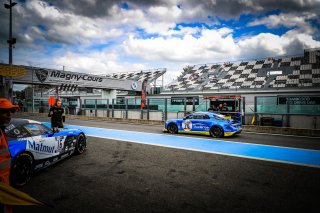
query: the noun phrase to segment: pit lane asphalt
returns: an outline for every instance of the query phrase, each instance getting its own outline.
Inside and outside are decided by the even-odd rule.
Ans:
[[[246,132],[244,130],[240,135],[232,136],[234,137],[223,138],[223,140],[228,141],[237,141],[241,142],[258,144],[273,145],[278,146],[299,148],[306,149],[320,150],[320,138],[312,137],[303,137],[280,135],[275,135]],[[84,126],[89,126],[103,128],[125,130],[142,132],[155,133],[161,134],[163,129],[163,125],[130,124],[126,123],[105,121],[87,120],[69,119],[66,123],[68,124]],[[20,117],[34,120],[50,122],[49,118],[37,117],[31,116],[33,117]],[[210,139],[210,137],[208,136],[191,135],[185,134],[179,134],[188,137],[194,137]]]
[[[20,189],[33,196],[54,205],[55,209],[48,209],[40,207],[15,207],[13,212],[287,212],[293,209],[296,212],[309,212],[317,210],[320,187],[320,174],[319,169],[226,156],[176,149],[89,137],[88,142],[88,148],[85,153],[79,156],[73,156],[59,163],[36,174],[28,185]],[[278,145],[277,140],[285,146],[318,149],[318,139],[263,135],[251,134],[245,134],[227,140],[231,140]],[[160,133],[162,126],[137,125],[90,121],[69,120],[67,123],[79,125],[102,127],[135,131]]]

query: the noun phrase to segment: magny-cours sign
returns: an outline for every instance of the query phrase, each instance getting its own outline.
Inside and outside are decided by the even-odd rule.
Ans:
[[[33,67],[21,66],[26,70],[25,75],[19,76],[13,76],[13,83],[36,84],[42,84],[58,86],[62,84],[70,84],[77,85],[77,87],[81,87],[103,89],[110,89],[125,90],[130,91],[132,90],[137,91],[141,91],[142,87],[142,83],[131,80],[116,79],[100,75],[96,75],[84,73],[65,71],[49,69],[37,68]],[[132,88],[132,83],[136,84],[136,87]]]

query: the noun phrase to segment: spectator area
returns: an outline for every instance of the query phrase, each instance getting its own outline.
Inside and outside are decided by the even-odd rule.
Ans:
[[[204,91],[227,90],[248,90],[261,89],[265,90],[272,89],[301,88],[320,88],[320,48],[316,49],[304,50],[304,55],[292,57],[288,57],[268,58],[264,59],[238,62],[227,62],[219,64],[207,65],[197,65],[185,68],[177,80],[171,83],[164,88],[163,92],[182,91]]]
[[[146,79],[149,83],[150,82],[154,81],[163,75],[166,71],[166,69],[156,69],[154,70],[150,70],[138,71],[119,73],[114,73],[106,75],[106,77],[114,78],[118,79],[122,79],[131,80],[142,82]]]

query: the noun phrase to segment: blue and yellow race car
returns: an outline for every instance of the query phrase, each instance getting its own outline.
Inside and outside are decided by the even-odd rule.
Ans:
[[[75,129],[61,129],[57,132],[52,132],[52,130],[40,122],[24,119],[12,119],[10,123],[6,128],[5,131],[8,137],[8,142],[9,148],[12,158],[10,178],[11,184],[15,186],[23,186],[29,181],[34,171],[40,170],[58,162],[75,153],[79,154],[83,153],[86,147],[86,136],[81,130]]]
[[[206,135],[210,135],[214,137],[232,136],[233,135],[238,134],[242,131],[242,127],[241,122],[235,120],[227,117],[227,116],[216,113],[206,112],[196,112],[191,114],[190,114],[185,117],[181,119],[170,119],[165,122],[164,132],[168,132],[172,134],[180,133],[184,133]]]

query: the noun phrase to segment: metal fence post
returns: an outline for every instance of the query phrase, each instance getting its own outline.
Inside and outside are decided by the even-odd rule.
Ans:
[[[164,99],[165,101],[164,105],[165,103],[164,115],[164,120],[166,121],[168,117],[167,111],[168,113],[167,108],[167,98]]]
[[[149,104],[150,102],[148,97],[147,102],[147,119],[148,121],[150,117],[148,116],[150,116],[149,113],[150,113],[149,108]]]
[[[186,116],[186,112],[187,106],[186,108],[187,104],[186,106],[187,98],[184,98],[184,116]]]
[[[257,116],[257,96],[255,96],[254,99],[254,115],[255,123],[253,124],[258,125]]]
[[[245,124],[246,120],[245,119],[245,97],[243,97],[243,107],[242,112],[244,112],[240,114],[242,115],[240,116],[242,120],[241,119],[241,124]]]
[[[95,117],[97,117],[97,99],[95,99]]]
[[[140,114],[140,118],[142,121],[143,117],[143,108],[141,106]]]
[[[76,114],[82,115],[82,101],[80,97],[79,98],[79,112]]]
[[[127,120],[128,118],[128,99],[125,99],[125,114],[126,112],[125,117]]]
[[[195,111],[195,97],[192,98],[193,105],[193,109],[191,110]]]
[[[287,118],[286,127],[290,127],[290,114],[289,116],[290,112],[290,104],[288,104],[288,98],[287,100]]]
[[[114,118],[114,99],[112,99],[112,118]]]
[[[107,117],[109,117],[109,107],[110,109],[109,104],[109,99],[107,99]]]

